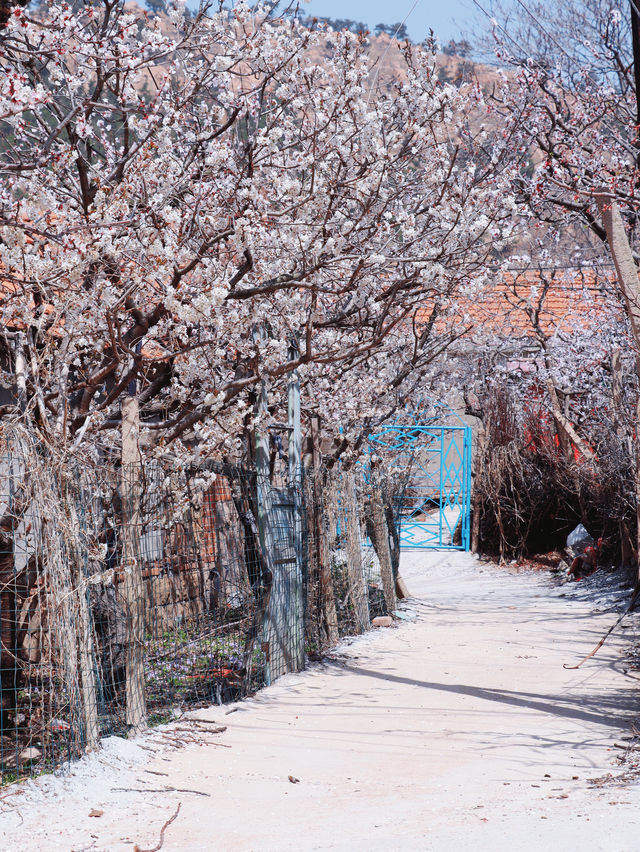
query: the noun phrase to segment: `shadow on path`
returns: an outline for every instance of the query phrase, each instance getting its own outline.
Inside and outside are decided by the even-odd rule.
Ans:
[[[422,681],[350,665],[341,664],[340,668],[356,675],[415,686],[438,691],[464,695],[489,701],[537,711],[557,716],[619,729],[628,726],[640,713],[640,708],[636,696],[625,691],[607,695],[605,701],[600,694],[595,698],[581,694],[573,696],[563,696],[518,692],[501,689],[495,689],[459,684],[447,684],[435,682]]]

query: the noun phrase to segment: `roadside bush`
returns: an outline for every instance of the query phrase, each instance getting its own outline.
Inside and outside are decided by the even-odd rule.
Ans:
[[[582,420],[581,431],[594,455],[587,458],[563,438],[543,404],[525,406],[511,388],[493,388],[483,401],[484,436],[476,453],[474,487],[474,511],[480,514],[476,520],[479,552],[506,560],[563,549],[568,533],[581,521],[595,538],[604,537],[603,558],[615,564],[629,563],[635,545],[635,514],[634,473],[630,442],[625,437],[624,430],[616,430],[607,409]]]

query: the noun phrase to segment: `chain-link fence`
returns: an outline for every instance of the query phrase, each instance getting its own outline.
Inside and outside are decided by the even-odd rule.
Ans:
[[[313,469],[293,482],[261,479],[254,471],[217,463],[175,471],[158,462],[124,467],[111,463],[58,467],[39,445],[13,440],[0,460],[0,641],[0,766],[4,783],[25,775],[47,771],[95,746],[102,734],[124,735],[170,719],[176,707],[230,702],[252,693],[287,671],[295,671],[336,643],[340,636],[369,629],[372,618],[394,610],[397,566],[397,535],[380,489],[350,471]]]

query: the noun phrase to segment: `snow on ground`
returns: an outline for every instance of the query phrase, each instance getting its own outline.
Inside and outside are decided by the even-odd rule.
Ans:
[[[640,714],[637,679],[622,651],[639,638],[636,618],[579,671],[564,669],[562,664],[578,662],[596,643],[624,604],[624,594],[610,577],[558,587],[547,575],[497,569],[459,553],[406,553],[401,571],[414,597],[396,626],[343,642],[330,662],[285,677],[252,699],[229,708],[211,707],[188,715],[229,726],[222,734],[204,722],[188,725],[183,719],[132,742],[108,739],[102,751],[74,765],[66,776],[51,776],[10,788],[0,800],[0,848],[10,850],[118,850],[151,849],[158,844],[161,827],[182,803],[178,816],[165,830],[163,852],[174,850],[423,850],[567,850],[623,852],[640,849],[640,784],[600,786],[598,778],[619,772],[617,747]]]

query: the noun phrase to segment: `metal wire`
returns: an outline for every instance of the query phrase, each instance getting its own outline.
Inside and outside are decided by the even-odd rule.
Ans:
[[[102,735],[123,735],[170,720],[177,708],[234,701],[253,693],[283,673],[303,669],[306,660],[330,647],[341,635],[366,629],[372,616],[388,611],[377,552],[366,533],[372,498],[358,481],[347,492],[343,474],[316,470],[291,482],[274,474],[266,482],[253,470],[215,464],[176,472],[157,462],[124,468],[112,463],[59,467],[39,445],[7,436],[0,450],[0,730],[0,772],[3,783],[48,771],[94,747]]]

